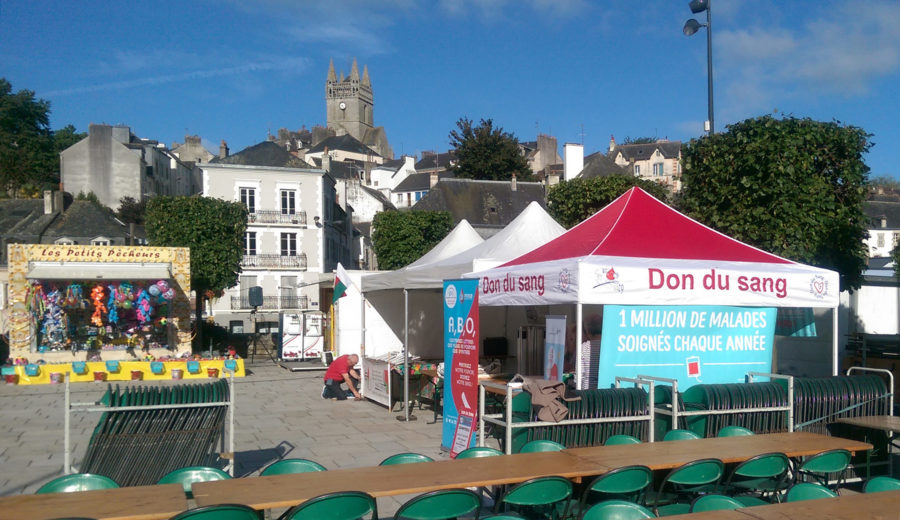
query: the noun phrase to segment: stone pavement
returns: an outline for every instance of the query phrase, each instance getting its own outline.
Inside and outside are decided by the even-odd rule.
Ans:
[[[321,399],[323,370],[291,372],[267,360],[247,365],[248,376],[235,379],[236,406],[235,431],[236,477],[257,475],[262,468],[281,457],[310,458],[329,468],[343,468],[376,465],[388,455],[406,451],[421,453],[436,459],[448,457],[440,450],[441,423],[429,424],[434,414],[430,409],[411,410],[418,420],[408,422],[397,420],[398,411],[390,412],[384,407],[370,401],[335,401]],[[2,384],[0,388],[0,496],[32,492],[51,478],[62,474],[64,437],[64,385],[19,386]],[[89,437],[99,418],[95,413],[75,413],[72,418],[72,440],[73,462],[76,466],[84,454]],[[106,384],[79,383],[71,385],[73,402],[92,402],[98,400],[106,390]],[[379,516],[392,514],[407,497],[379,498]],[[173,383],[144,381],[140,382],[117,382],[123,387],[130,384],[147,385]]]

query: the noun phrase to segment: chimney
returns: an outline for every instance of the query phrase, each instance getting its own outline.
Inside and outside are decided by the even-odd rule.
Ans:
[[[609,148],[608,152],[611,153],[615,150],[616,144],[614,137],[614,135],[611,135],[609,144]]]
[[[564,146],[564,180],[567,181],[576,177],[584,168],[583,145],[574,143],[566,143]]]
[[[47,215],[53,213],[54,210],[53,205],[53,192],[49,190],[43,191],[44,210],[44,214]]]
[[[559,182],[559,175],[554,170],[553,172],[549,172],[546,178],[546,182],[548,187],[557,185]]]
[[[433,171],[429,173],[429,187],[432,188],[438,183],[438,173],[435,171]]]
[[[322,169],[330,172],[330,159],[328,147],[326,146],[324,149],[322,157]]]
[[[517,177],[515,173],[512,173],[511,180],[511,191],[516,193],[517,189]]]
[[[229,149],[225,140],[223,139],[220,144],[219,153],[219,158],[223,159],[228,157],[229,153]]]

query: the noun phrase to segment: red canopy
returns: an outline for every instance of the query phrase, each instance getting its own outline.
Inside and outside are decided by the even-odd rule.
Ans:
[[[787,264],[795,263],[738,241],[706,226],[676,211],[639,188],[633,187],[604,208],[557,238],[503,265],[510,266],[587,256],[637,257],[644,258],[730,261]]]

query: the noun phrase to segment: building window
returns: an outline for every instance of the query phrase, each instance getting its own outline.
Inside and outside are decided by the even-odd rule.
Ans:
[[[75,243],[72,239],[63,237],[58,239],[53,242],[57,245],[74,245]]]
[[[880,249],[881,248],[885,246],[885,240],[884,233],[878,233],[877,236],[877,245]]]
[[[653,176],[659,177],[664,176],[664,163],[659,162],[661,163],[654,163],[653,166]]]
[[[248,210],[249,213],[256,213],[255,198],[255,189],[251,188],[240,188],[240,200],[245,206]]]
[[[245,232],[244,247],[244,255],[257,255],[257,243],[256,232]]]
[[[297,256],[297,233],[281,233],[281,256]]]
[[[280,194],[281,202],[281,213],[283,214],[292,215],[296,213],[295,198],[295,191],[291,190],[281,190]]]
[[[243,321],[239,320],[229,320],[229,327],[231,334],[244,334],[244,325]]]
[[[295,297],[297,291],[298,281],[298,276],[281,276],[281,295],[286,298],[291,298]]]
[[[111,241],[109,238],[103,237],[101,236],[91,240],[91,245],[96,246],[107,246],[111,245]]]
[[[641,172],[640,171],[640,165],[636,164],[634,166],[634,175],[636,176],[640,176]]]

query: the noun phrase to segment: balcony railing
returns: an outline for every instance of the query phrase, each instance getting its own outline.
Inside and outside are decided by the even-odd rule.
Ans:
[[[285,214],[279,211],[257,211],[249,215],[249,223],[279,224],[284,224],[307,225],[307,215],[306,211],[302,211],[292,214]]]
[[[307,270],[307,257],[305,253],[301,253],[296,256],[285,256],[273,254],[243,255],[241,266],[245,268],[277,268],[303,270]]]
[[[266,310],[280,309],[285,310],[304,310],[309,308],[309,298],[306,296],[264,296],[263,301],[263,305],[257,309]],[[253,308],[249,303],[249,298],[246,296],[231,296],[231,310],[249,310]]]

